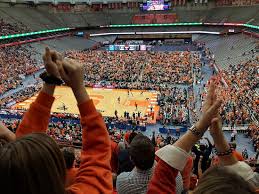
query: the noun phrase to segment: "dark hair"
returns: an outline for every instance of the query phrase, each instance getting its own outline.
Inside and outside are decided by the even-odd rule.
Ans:
[[[0,150],[2,146],[3,147],[5,144],[9,143],[4,139],[1,139],[0,137]]]
[[[224,167],[220,166],[216,166],[209,169],[204,173],[199,181],[197,186],[193,193],[196,194],[255,194],[254,188],[246,181],[240,176],[231,171]]]
[[[66,169],[71,169],[73,166],[75,160],[75,156],[74,149],[69,147],[63,147],[65,148],[61,148],[63,149],[61,150],[63,154],[66,166]]]
[[[138,134],[132,141],[130,145],[129,151],[131,158],[131,159],[135,165],[135,166],[141,170],[146,170],[152,168],[153,164],[154,164],[155,154],[155,149],[150,139],[147,137],[141,134]]]
[[[136,136],[139,134],[137,133],[133,131],[133,132],[130,133],[129,138],[129,143],[130,145],[132,141],[135,137]]]
[[[65,163],[61,152],[56,142],[44,133],[33,133],[6,144],[0,149],[0,183],[1,193],[10,194],[65,194]]]

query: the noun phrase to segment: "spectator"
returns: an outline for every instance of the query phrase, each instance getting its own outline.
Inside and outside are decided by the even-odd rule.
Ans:
[[[78,168],[75,168],[75,156],[74,149],[72,148],[66,147],[61,149],[62,152],[64,157],[66,169],[66,177],[65,186],[68,187],[74,183],[76,178],[76,176],[78,172]]]
[[[136,132],[128,132],[127,134],[126,132],[124,139],[125,145],[125,149],[119,150],[118,157],[119,167],[118,171],[118,175],[123,172],[130,172],[134,167],[134,165],[130,159],[129,151],[130,145],[130,144],[133,139],[137,134]]]
[[[215,86],[212,84],[203,108],[203,114],[200,119],[193,128],[184,135],[172,146],[168,145],[156,152],[156,154],[160,159],[156,168],[150,184],[147,193],[175,193],[175,178],[179,170],[183,170],[188,158],[188,153],[196,142],[200,139],[202,135],[208,128],[211,124],[210,132],[214,140],[221,163],[226,167],[213,167],[204,174],[199,182],[197,187],[193,192],[194,194],[203,193],[205,194],[210,193],[231,193],[235,194],[255,193],[255,188],[259,186],[258,174],[254,173],[248,165],[242,162],[238,162],[232,154],[232,152],[225,139],[221,129],[222,127],[219,116],[219,108],[221,104],[221,101],[216,101]]]
[[[124,172],[120,174],[117,178],[116,189],[117,187],[118,194],[133,194],[137,193],[140,194],[145,194],[146,192],[148,183],[152,176],[154,168],[155,150],[150,139],[147,137],[143,135],[139,134],[140,135],[135,136],[130,145],[129,151],[130,155],[130,159],[131,159],[135,167],[134,168],[131,172]]]
[[[50,137],[43,133],[34,133],[37,132],[45,132],[48,125],[51,107],[54,100],[53,95],[55,86],[44,84],[42,91],[38,96],[36,100],[25,115],[16,133],[17,140],[6,144],[0,149],[0,169],[1,173],[0,178],[0,184],[3,193],[9,194],[18,193],[44,194],[49,193],[58,194],[65,193],[65,167],[65,163],[61,152],[58,146]],[[105,125],[101,116],[96,110],[85,89],[83,83],[83,71],[80,64],[70,61],[63,60],[62,65],[65,70],[61,72],[62,79],[72,88],[78,103],[82,121],[83,131],[83,144],[81,156],[81,164],[76,179],[75,183],[66,189],[67,193],[112,193],[112,176],[110,166],[110,155],[111,157],[109,138]],[[53,68],[57,68],[55,61],[52,61],[51,55],[54,54],[47,49],[45,56],[45,65],[48,64]],[[52,72],[47,72],[54,76],[59,77]]]

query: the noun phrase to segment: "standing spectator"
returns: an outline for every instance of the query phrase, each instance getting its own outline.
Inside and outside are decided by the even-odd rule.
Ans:
[[[234,129],[231,134],[231,137],[230,142],[234,142],[236,134],[235,136],[235,134]]]
[[[248,159],[249,155],[248,157],[248,153],[246,147],[242,152],[242,156],[245,160]]]

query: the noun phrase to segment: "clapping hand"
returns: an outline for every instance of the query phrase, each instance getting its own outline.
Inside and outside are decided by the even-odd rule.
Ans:
[[[202,115],[200,119],[196,124],[197,129],[202,130],[200,131],[205,132],[212,123],[218,122],[219,109],[221,105],[222,101],[221,100],[217,100],[216,89],[215,83],[212,81],[210,85],[207,97],[202,108]]]
[[[62,68],[62,62],[61,64],[62,58],[61,54],[56,51],[52,50],[51,50],[47,47],[46,46],[45,53],[43,56],[44,65],[46,70],[48,74],[56,77],[57,78],[61,79],[61,76],[59,72],[59,69]]]

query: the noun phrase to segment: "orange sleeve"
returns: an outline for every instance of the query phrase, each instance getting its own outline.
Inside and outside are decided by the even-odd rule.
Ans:
[[[24,115],[22,121],[19,126],[16,132],[16,137],[20,137],[33,132],[43,132],[45,133],[48,127],[51,107],[55,99],[54,97],[47,94],[43,92],[40,92],[36,100],[31,104],[29,109]]]
[[[186,165],[181,173],[183,181],[183,185],[185,190],[189,190],[190,185],[191,173],[193,166],[193,161],[192,157],[188,157],[190,158],[188,159]]]
[[[156,167],[151,180],[148,186],[148,189],[147,194],[176,194],[176,183],[175,178],[177,177],[178,171],[170,166],[162,160],[160,159]]]
[[[111,167],[113,173],[117,173],[118,169],[118,146],[116,142],[112,141],[111,142],[111,159],[110,163]]]
[[[78,168],[70,168],[72,169],[67,169],[66,172],[66,179],[65,186],[68,187],[74,183],[76,178],[76,176],[78,172]]]
[[[244,161],[244,159],[242,155],[238,152],[236,151],[237,150],[233,151],[233,156],[239,161]]]
[[[111,155],[111,145],[107,129],[100,113],[97,112],[94,105],[92,100],[91,100],[79,105],[79,109],[81,116],[81,122],[83,130],[82,138],[83,144],[81,155],[81,162],[79,170],[76,177],[75,183],[66,189],[69,193],[78,194],[88,193],[91,194],[97,194],[101,193],[110,194],[113,192],[112,180],[112,176],[110,163]]]

